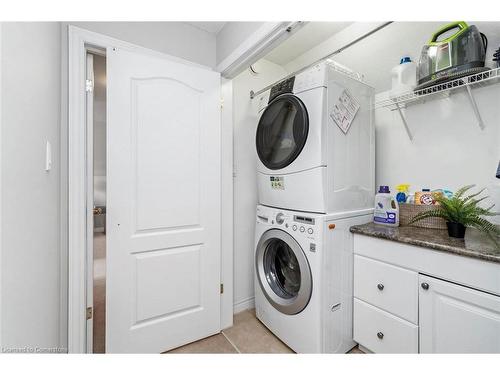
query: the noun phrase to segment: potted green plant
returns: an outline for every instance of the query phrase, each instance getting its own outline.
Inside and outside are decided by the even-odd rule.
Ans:
[[[465,232],[467,227],[474,227],[486,233],[497,243],[497,238],[500,234],[500,228],[483,217],[500,215],[500,213],[492,212],[493,205],[487,208],[481,208],[478,204],[489,197],[487,196],[479,197],[485,189],[481,189],[479,192],[468,195],[465,194],[476,185],[468,185],[459,189],[451,198],[441,195],[437,195],[434,197],[438,204],[435,209],[419,213],[410,220],[409,224],[430,217],[438,217],[442,218],[446,221],[449,237],[464,238]]]

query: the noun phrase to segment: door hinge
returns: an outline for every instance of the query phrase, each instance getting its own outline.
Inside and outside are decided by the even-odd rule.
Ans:
[[[221,283],[220,286],[220,294],[223,294],[224,292],[224,284]]]
[[[224,100],[222,97],[220,100],[220,108],[223,109],[224,107]]]
[[[94,84],[92,80],[88,79],[85,82],[85,91],[88,92],[92,92],[94,87]]]
[[[93,308],[91,307],[87,307],[86,312],[86,319],[88,320],[92,319],[93,315]]]

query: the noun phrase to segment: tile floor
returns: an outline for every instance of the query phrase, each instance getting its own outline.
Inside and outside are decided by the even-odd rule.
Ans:
[[[213,354],[218,353],[271,353],[275,354],[280,353],[294,353],[291,349],[283,343],[266,328],[255,316],[255,310],[247,310],[235,315],[233,326],[215,335],[167,352],[172,354],[201,353]],[[349,352],[356,354],[364,353],[356,347]]]

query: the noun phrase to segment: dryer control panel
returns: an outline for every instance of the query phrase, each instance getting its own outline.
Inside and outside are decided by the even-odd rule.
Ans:
[[[295,76],[294,76],[279,83],[272,87],[270,91],[269,99],[268,103],[270,103],[275,98],[279,95],[280,95],[284,93],[292,93],[293,91],[294,84],[295,80]]]

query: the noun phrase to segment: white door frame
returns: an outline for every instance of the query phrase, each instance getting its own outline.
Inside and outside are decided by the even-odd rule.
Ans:
[[[86,142],[86,190],[86,205],[87,209],[86,224],[86,301],[86,308],[93,307],[93,224],[93,211],[89,208],[93,207],[94,194],[93,183],[93,177],[94,173],[93,166],[93,158],[88,156],[93,156],[93,136],[94,131],[93,127],[94,115],[93,117],[94,102],[93,86],[86,94],[86,139],[92,142]],[[86,320],[86,352],[93,353],[93,315],[91,321]],[[95,82],[93,71],[94,67],[93,60],[93,55],[87,51],[86,56],[86,79]]]
[[[2,87],[2,63],[3,59],[2,54],[2,38],[3,22],[0,22],[0,167],[2,164],[2,144],[1,146],[3,124],[2,123]],[[0,217],[0,350],[2,347],[2,311],[2,242],[2,233],[1,216]],[[2,208],[2,175],[0,172],[0,215],[3,213]]]
[[[92,46],[108,50],[116,47],[196,66],[210,70],[210,68],[152,50],[138,46],[103,35],[73,26],[68,26],[68,118],[69,122],[68,127],[68,353],[83,353],[87,352],[86,335],[86,274],[87,219],[87,184],[86,173],[87,163],[86,140],[87,128],[85,119],[86,105],[85,82],[86,46]],[[233,279],[232,275],[233,261],[232,231],[233,227],[232,174],[232,113],[222,115],[221,184],[222,188],[221,227],[222,236],[221,249],[221,281],[224,285],[225,291],[221,296],[221,329],[232,325],[233,305]],[[230,95],[225,95],[225,105],[231,109],[232,92],[229,87]]]

